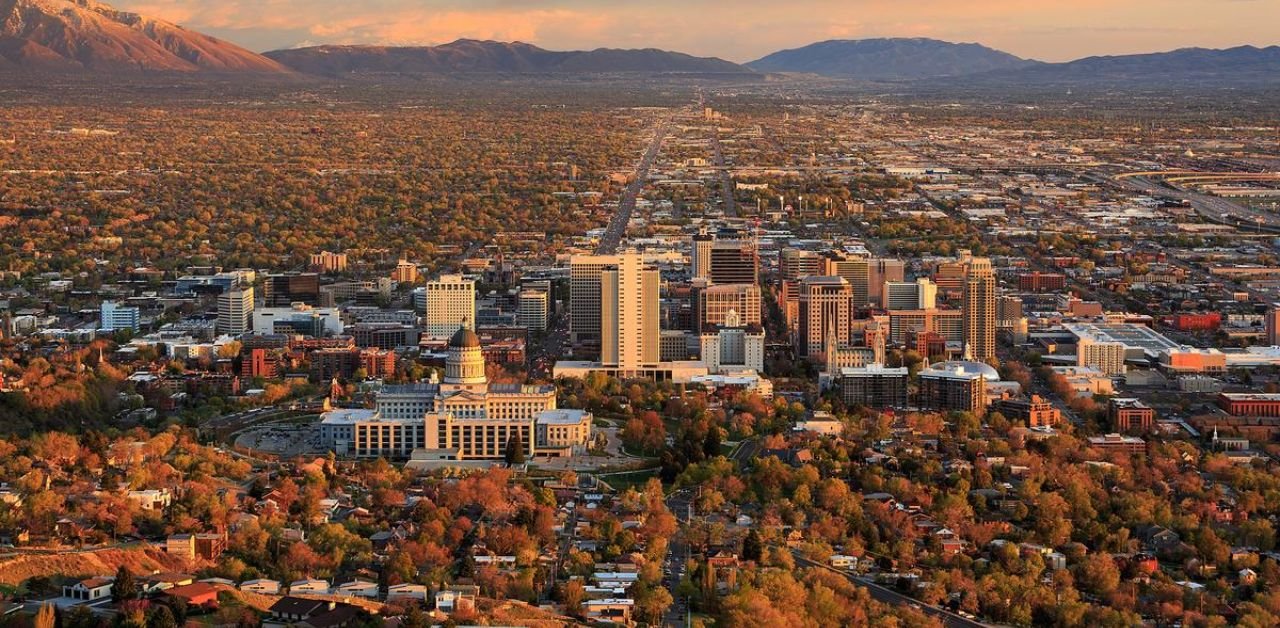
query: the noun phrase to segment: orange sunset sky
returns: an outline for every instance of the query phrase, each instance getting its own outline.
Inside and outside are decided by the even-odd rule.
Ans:
[[[1059,62],[1091,55],[1162,51],[1187,46],[1224,47],[1246,44],[1265,46],[1280,43],[1280,0],[786,0],[775,2],[748,0],[473,0],[117,0],[113,5],[182,24],[258,51],[323,43],[413,45],[438,44],[461,38],[517,40],[559,50],[604,47],[654,47],[745,62],[783,48],[799,47],[819,40],[874,37],[929,37],[959,42],[978,42],[1024,57]]]

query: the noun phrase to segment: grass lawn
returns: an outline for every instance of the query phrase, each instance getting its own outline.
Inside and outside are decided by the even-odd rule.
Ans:
[[[654,468],[625,473],[621,473],[600,478],[618,491],[623,491],[631,487],[642,487],[651,477],[657,477],[659,469]]]

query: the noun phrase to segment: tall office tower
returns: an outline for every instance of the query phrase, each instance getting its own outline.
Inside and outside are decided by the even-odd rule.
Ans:
[[[425,288],[425,331],[428,336],[439,338],[451,337],[455,332],[469,325],[475,325],[477,320],[475,282],[460,275],[442,275],[438,279],[428,282]]]
[[[570,258],[570,335],[572,344],[579,345],[599,342],[601,338],[601,275],[603,271],[616,266],[618,260],[617,256],[580,255]]]
[[[1280,346],[1280,303],[1271,305],[1266,314],[1264,322],[1265,334],[1265,340],[1269,346]]]
[[[780,270],[783,280],[789,282],[797,282],[805,277],[822,274],[823,262],[822,256],[814,251],[790,248],[784,248],[780,254]]]
[[[882,307],[888,310],[928,310],[936,308],[936,300],[937,286],[927,278],[920,278],[913,282],[890,281],[883,284],[882,293]]]
[[[713,284],[757,284],[759,280],[758,250],[755,241],[740,232],[722,232],[711,245],[710,254],[710,267],[709,278]]]
[[[822,354],[828,334],[834,334],[837,345],[849,345],[851,331],[852,289],[847,280],[838,276],[813,276],[803,280],[801,285],[799,309],[799,327],[797,337],[797,352],[802,357],[815,357]]]
[[[310,263],[311,269],[317,272],[328,273],[336,273],[346,271],[348,264],[348,257],[346,253],[335,253],[327,251],[310,255]]]
[[[137,332],[140,326],[140,310],[136,307],[125,306],[113,301],[103,301],[100,306],[100,322],[99,329],[109,331],[129,330]]]
[[[882,288],[886,282],[899,282],[904,281],[905,273],[905,265],[901,260],[888,258],[877,258],[869,261],[868,270],[868,287],[867,304],[877,304],[881,302],[883,297]]]
[[[265,307],[289,307],[295,303],[303,303],[314,306],[320,305],[319,275],[314,273],[282,273],[266,275],[263,285]]]
[[[693,236],[691,254],[692,278],[699,279],[709,279],[711,269],[711,252],[715,238],[703,228],[699,233]]]
[[[217,307],[216,331],[221,334],[238,335],[245,334],[251,330],[252,315],[254,310],[254,289],[250,286],[238,288],[225,291],[218,296]]]
[[[996,278],[990,260],[986,258],[971,258],[969,264],[963,288],[962,303],[962,312],[965,344],[973,360],[980,361],[994,359],[996,355]]]
[[[725,325],[731,312],[741,321],[741,325],[762,325],[762,303],[760,286],[751,284],[712,285],[694,293],[698,315],[695,332],[701,333],[711,327]]]
[[[868,258],[850,255],[839,251],[825,253],[823,260],[824,266],[822,274],[826,276],[838,276],[844,278],[849,284],[853,293],[852,302],[855,307],[865,307],[868,302],[870,273],[870,264]]]
[[[519,325],[531,331],[545,331],[547,327],[549,307],[548,303],[549,295],[547,291],[526,288],[520,291],[517,296],[517,318]]]
[[[656,365],[660,360],[659,294],[660,274],[657,270],[646,266],[639,254],[632,252],[618,256],[616,266],[601,273],[600,279],[601,291],[600,297],[602,362],[606,367],[615,368],[624,373]]]

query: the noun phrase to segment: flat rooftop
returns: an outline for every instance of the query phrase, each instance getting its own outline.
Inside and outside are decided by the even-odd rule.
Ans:
[[[377,410],[363,409],[335,409],[321,414],[321,424],[330,425],[353,425],[360,422],[370,421],[378,418],[379,414]]]
[[[1280,401],[1280,393],[1220,393],[1221,397],[1233,401]]]
[[[1148,358],[1156,359],[1162,351],[1182,349],[1180,344],[1144,325],[1128,323],[1068,323],[1063,326],[1078,339],[1087,339],[1101,343],[1118,343],[1124,345],[1126,349],[1141,350]]]

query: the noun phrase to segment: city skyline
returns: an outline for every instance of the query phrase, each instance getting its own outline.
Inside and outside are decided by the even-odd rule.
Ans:
[[[1093,0],[1051,7],[1024,0],[995,0],[961,3],[927,0],[906,6],[874,0],[838,3],[814,0],[783,6],[774,3],[710,1],[691,5],[664,0],[607,7],[588,0],[553,0],[519,3],[496,0],[474,3],[439,0],[423,3],[393,0],[354,4],[322,0],[304,3],[297,1],[203,3],[195,0],[121,0],[116,7],[161,18],[260,51],[324,44],[436,45],[462,38],[526,42],[551,49],[658,48],[746,63],[769,53],[824,40],[887,37],[926,37],[955,42],[975,42],[1031,59],[1057,63],[1089,56],[1157,52],[1186,47],[1226,48],[1241,45],[1267,46],[1277,43],[1272,25],[1280,21],[1280,5],[1254,0],[1233,0],[1229,2],[1142,0],[1121,5]]]

